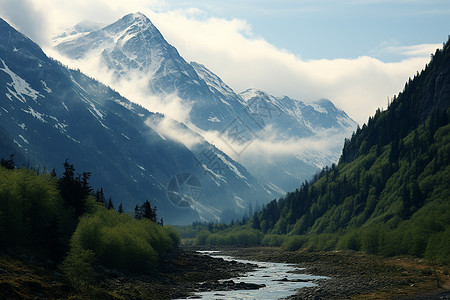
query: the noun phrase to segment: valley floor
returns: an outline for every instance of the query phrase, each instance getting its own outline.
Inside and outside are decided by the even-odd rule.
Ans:
[[[218,280],[231,278],[253,269],[254,265],[228,262],[197,254],[191,249],[186,249],[176,257],[168,259],[156,270],[154,275],[124,274],[120,272],[103,268],[99,272],[99,281],[84,292],[77,292],[67,285],[56,267],[47,262],[25,255],[0,254],[0,299],[171,299],[188,297],[194,292],[227,289],[255,288],[228,281],[219,284]],[[223,254],[250,260],[294,263],[304,268],[306,274],[328,276],[332,279],[318,281],[318,287],[300,289],[292,299],[450,299],[450,267],[432,267],[423,260],[415,258],[383,258],[356,252],[307,252],[303,251],[293,252],[282,251],[277,248],[211,248],[207,250],[220,250]],[[441,286],[439,289],[437,277]]]

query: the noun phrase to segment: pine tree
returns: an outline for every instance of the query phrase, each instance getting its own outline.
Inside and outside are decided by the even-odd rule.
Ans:
[[[118,209],[118,213],[121,214],[125,211],[123,211],[123,207],[122,203],[120,203]]]
[[[5,160],[3,157],[1,160],[0,165],[6,168],[7,169],[15,169],[15,164],[13,159],[14,155],[15,154],[11,154],[9,159]]]
[[[58,182],[62,197],[66,206],[71,207],[75,209],[75,217],[81,216],[85,211],[85,200],[88,195],[83,187],[80,177],[75,178],[75,167],[66,160],[64,163],[64,170],[63,175],[58,181]],[[88,178],[86,178],[86,186],[89,186],[87,182]]]
[[[141,208],[142,214],[142,218],[145,218],[150,220],[156,223],[157,222],[157,218],[156,211],[157,210],[156,205],[153,209],[151,206],[150,202],[148,201],[149,200],[145,201]]]
[[[108,201],[107,208],[108,209],[115,209],[112,201],[112,200],[111,196]]]

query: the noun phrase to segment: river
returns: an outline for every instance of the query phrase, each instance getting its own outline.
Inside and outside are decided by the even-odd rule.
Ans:
[[[266,286],[259,289],[249,290],[214,291],[197,293],[191,299],[231,299],[279,299],[294,295],[296,290],[303,287],[309,287],[318,285],[315,282],[322,279],[328,279],[328,277],[307,275],[302,273],[304,269],[300,268],[292,264],[254,261],[237,259],[229,256],[220,255],[220,251],[197,251],[200,253],[214,257],[221,258],[227,261],[235,261],[243,263],[250,263],[258,266],[255,270],[238,277],[227,279],[236,282],[241,282],[257,284]]]

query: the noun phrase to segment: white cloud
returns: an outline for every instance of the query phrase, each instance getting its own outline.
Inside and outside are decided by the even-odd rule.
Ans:
[[[146,120],[146,124],[165,138],[167,138],[185,145],[188,149],[193,150],[195,146],[205,141],[201,136],[183,127],[183,125],[179,123],[168,117],[161,118],[157,117],[151,117]]]
[[[151,17],[169,42],[175,45],[182,55],[188,60],[196,60],[208,67],[238,92],[250,87],[259,88],[277,96],[286,95],[306,101],[312,101],[322,98],[329,98],[358,122],[363,123],[378,107],[386,106],[388,97],[392,97],[400,92],[408,78],[423,68],[428,61],[431,53],[440,45],[429,44],[394,48],[403,55],[403,61],[386,63],[368,56],[363,56],[356,59],[311,60],[307,61],[273,45],[253,34],[249,25],[244,20],[208,18],[189,15],[182,10],[162,13],[152,13]]]
[[[363,56],[355,59],[305,60],[273,45],[253,33],[250,25],[243,20],[210,17],[203,11],[196,8],[180,10],[168,10],[170,6],[166,1],[158,0],[99,1],[83,0],[78,1],[66,0],[18,0],[13,3],[23,3],[24,15],[30,15],[29,19],[19,18],[20,12],[14,10],[14,6],[5,4],[7,0],[0,0],[0,10],[12,21],[33,38],[44,32],[69,27],[82,20],[89,19],[99,22],[110,23],[127,13],[141,11],[151,19],[170,43],[174,45],[185,59],[198,61],[208,67],[238,92],[251,87],[259,88],[277,96],[286,95],[305,101],[312,101],[322,98],[328,98],[345,111],[359,123],[363,123],[378,107],[386,106],[388,97],[392,97],[401,91],[407,79],[425,66],[435,45],[417,45],[409,47],[395,46],[385,49],[385,51],[395,51],[403,56],[401,61],[386,63],[368,56]],[[176,97],[166,101],[176,106]],[[123,93],[126,97],[132,93]],[[129,97],[135,101],[138,97]],[[39,41],[45,40],[40,36]]]

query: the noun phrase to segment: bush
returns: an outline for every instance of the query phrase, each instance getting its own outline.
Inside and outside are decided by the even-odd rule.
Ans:
[[[198,245],[206,245],[208,240],[208,237],[212,234],[207,230],[203,230],[197,234],[196,237],[196,242],[194,242]]]
[[[266,234],[263,239],[262,241],[262,245],[276,247],[278,247],[282,245],[286,237],[286,235],[268,234]]]
[[[137,220],[130,216],[125,214],[120,214],[113,210],[108,210],[103,207],[98,207],[97,211],[92,214],[85,215],[81,217],[79,223],[71,241],[71,249],[80,249],[92,251],[97,261],[101,264],[122,270],[141,271],[149,271],[155,266],[160,256],[178,246],[179,241],[179,237],[171,227],[166,228],[149,220]]]
[[[288,251],[295,251],[305,246],[305,245],[308,240],[305,236],[300,236],[294,235],[296,236],[286,236],[281,246],[282,249]]]
[[[431,260],[436,261],[440,263],[450,265],[450,226],[446,226],[445,231],[433,234],[428,241],[425,253],[425,257]]]
[[[336,248],[343,250],[350,250],[359,251],[361,248],[361,240],[360,235],[357,231],[353,231],[351,232],[346,234],[340,238],[337,244]]]
[[[96,276],[96,272],[94,270],[92,266],[95,260],[95,256],[94,252],[90,250],[86,250],[79,247],[73,247],[68,254],[68,255],[62,264],[61,269],[66,277],[73,287],[80,290],[85,291],[90,287]]]
[[[316,234],[318,235],[313,235],[309,238],[308,249],[314,251],[327,251],[334,250],[336,247],[338,240],[338,235],[336,234]]]
[[[379,254],[381,249],[381,246],[384,241],[383,242],[384,234],[384,228],[385,227],[380,224],[376,225],[372,225],[362,232],[361,240],[362,250],[370,254]]]

